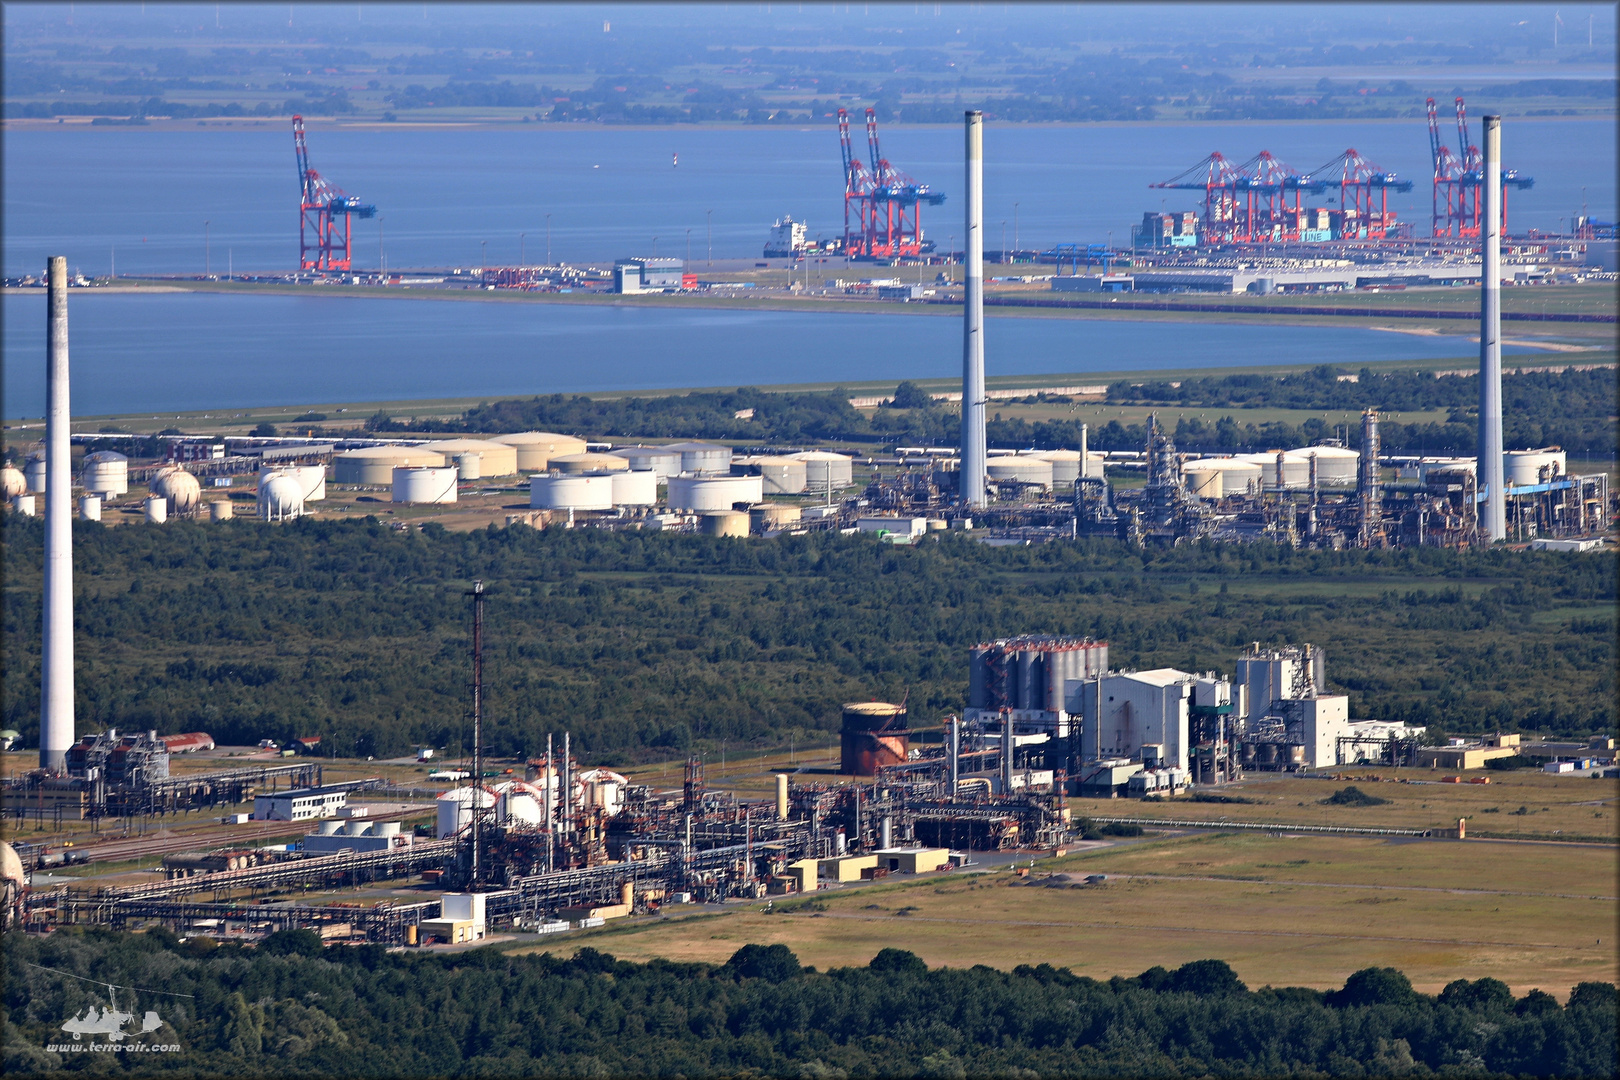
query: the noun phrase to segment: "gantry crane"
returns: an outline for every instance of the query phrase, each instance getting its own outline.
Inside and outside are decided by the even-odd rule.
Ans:
[[[1460,155],[1453,155],[1441,138],[1435,99],[1426,100],[1433,169],[1432,236],[1446,238],[1477,238],[1480,234],[1481,194],[1484,180],[1482,155],[1478,147],[1469,141],[1464,98],[1456,97],[1455,102]],[[1501,229],[1507,233],[1508,188],[1531,189],[1535,183],[1533,177],[1523,176],[1516,169],[1503,169],[1501,175],[1502,190]]]
[[[845,250],[848,257],[875,260],[890,260],[903,257],[917,257],[933,248],[925,239],[920,221],[920,205],[941,205],[946,197],[897,169],[881,154],[874,108],[865,109],[870,165],[865,167],[853,154],[847,109],[838,109],[838,123],[845,178]],[[850,230],[850,209],[855,209],[858,229]]]
[[[1390,191],[1409,192],[1414,186],[1412,181],[1400,179],[1395,173],[1382,170],[1351,147],[1331,161],[1307,175],[1311,182],[1339,188],[1341,224],[1335,231],[1343,239],[1385,239],[1393,230],[1397,215],[1388,210],[1387,196]]]
[[[352,217],[370,218],[376,215],[376,206],[363,204],[322,177],[309,165],[303,118],[296,114],[292,119],[300,190],[300,269],[323,271],[347,271],[351,269]],[[342,220],[341,230],[336,222],[340,216]]]

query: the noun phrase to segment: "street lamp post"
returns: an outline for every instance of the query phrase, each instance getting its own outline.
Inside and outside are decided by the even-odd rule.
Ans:
[[[1014,243],[1013,247],[1015,252],[1019,249],[1020,245],[1019,234],[1019,212],[1020,202],[1015,200],[1014,207],[1015,212],[1014,221]]]
[[[211,276],[211,221],[205,220],[205,277]]]
[[[480,277],[482,278],[487,262],[487,240],[480,240],[481,247],[480,266]]]

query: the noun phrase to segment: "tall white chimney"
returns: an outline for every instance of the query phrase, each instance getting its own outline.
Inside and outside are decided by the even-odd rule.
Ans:
[[[962,425],[960,471],[960,497],[964,505],[977,508],[986,504],[986,457],[983,307],[982,112],[966,111],[965,116],[966,183],[965,213],[966,219]]]
[[[1506,539],[1505,486],[1503,452],[1500,335],[1501,154],[1500,116],[1484,116],[1484,170],[1481,201],[1482,279],[1479,434],[1476,468],[1479,483],[1486,493],[1480,528],[1492,542]]]
[[[74,713],[72,559],[72,498],[66,257],[55,256],[48,259],[47,429],[46,434],[45,548],[40,741],[41,767],[61,772],[75,733]]]

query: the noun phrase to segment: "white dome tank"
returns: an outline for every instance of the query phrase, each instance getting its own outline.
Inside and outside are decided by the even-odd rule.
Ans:
[[[1081,473],[1081,454],[1077,451],[1062,449],[1043,451],[1034,456],[1052,462],[1052,484],[1060,486],[1074,485]]]
[[[613,509],[614,474],[599,473],[588,475],[537,475],[530,478],[530,509],[586,510],[604,511]]]
[[[0,467],[0,492],[6,500],[27,493],[27,481],[22,471],[10,466]]]
[[[99,451],[85,455],[81,473],[81,485],[86,491],[107,497],[126,494],[128,490],[128,457],[112,451]]]
[[[303,495],[304,489],[303,479],[295,470],[272,471],[261,475],[258,492],[258,506],[260,518],[266,521],[280,521],[299,517],[305,512]]]
[[[196,508],[200,502],[201,486],[197,478],[179,467],[171,465],[161,468],[149,485],[151,492],[169,500],[169,510],[175,514],[185,514]]]
[[[47,463],[44,455],[35,455],[28,458],[23,469],[29,492],[36,494],[45,494],[47,478]]]
[[[730,447],[702,442],[681,442],[667,445],[664,450],[681,453],[681,472],[695,474],[726,475],[729,471],[733,452]]]
[[[806,491],[813,493],[823,493],[828,489],[829,481],[834,492],[852,485],[853,461],[849,456],[823,451],[805,451],[791,456],[806,463]]]
[[[608,474],[611,484],[613,507],[629,507],[652,506],[657,503],[657,477],[654,472],[646,470],[621,470]]]
[[[618,471],[628,471],[631,467],[630,462],[623,457],[611,454],[595,453],[582,453],[551,458],[548,470],[568,475],[579,475],[587,473]]]
[[[447,504],[457,502],[457,471],[453,466],[398,467],[393,470],[392,501],[396,503],[423,504]]]
[[[479,469],[481,478],[515,475],[518,471],[517,452],[515,447],[499,442],[464,438],[436,441],[427,444],[424,448],[443,456],[446,464],[453,464],[458,455],[469,452],[478,453],[480,460]]]
[[[556,457],[584,453],[588,448],[585,441],[573,436],[547,432],[531,431],[493,436],[489,441],[499,443],[513,447],[516,453],[516,465],[519,472],[532,472],[547,471],[550,460]]]
[[[609,452],[614,456],[622,457],[630,462],[630,469],[637,471],[652,471],[660,482],[666,481],[670,476],[677,475],[683,471],[681,452],[657,446],[620,447]]]
[[[1311,446],[1288,452],[1287,458],[1306,462],[1306,484],[1309,484],[1309,462],[1312,457],[1316,457],[1318,486],[1343,486],[1356,484],[1360,456],[1357,451],[1342,447],[1326,446]]]
[[[808,484],[808,463],[798,458],[786,456],[733,457],[731,468],[735,475],[758,475],[762,478],[764,494],[769,495],[804,493]]]
[[[1566,453],[1557,447],[1542,449],[1508,451],[1503,454],[1505,484],[1511,487],[1531,486],[1546,482],[1552,475],[1552,467],[1556,466],[1557,477],[1562,479],[1566,472]],[[1547,470],[1547,476],[1543,477],[1543,469]]]
[[[446,464],[444,456],[427,449],[389,444],[346,451],[335,456],[333,460],[333,479],[334,483],[373,486],[390,486],[393,481],[393,469],[401,467],[441,467]]]
[[[761,477],[701,476],[680,476],[669,479],[668,504],[671,509],[700,512],[731,510],[736,503],[752,505],[763,501],[763,483]]]
[[[1049,488],[1053,485],[1054,469],[1053,462],[1044,458],[1029,456],[1005,456],[990,459],[986,466],[987,475],[991,482],[1010,481],[1039,484]]]

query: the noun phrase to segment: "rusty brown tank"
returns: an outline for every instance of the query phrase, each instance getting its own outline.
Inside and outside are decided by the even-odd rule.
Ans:
[[[841,734],[841,775],[875,776],[879,767],[903,763],[908,759],[909,733],[905,706],[879,702],[848,703],[843,707]]]

